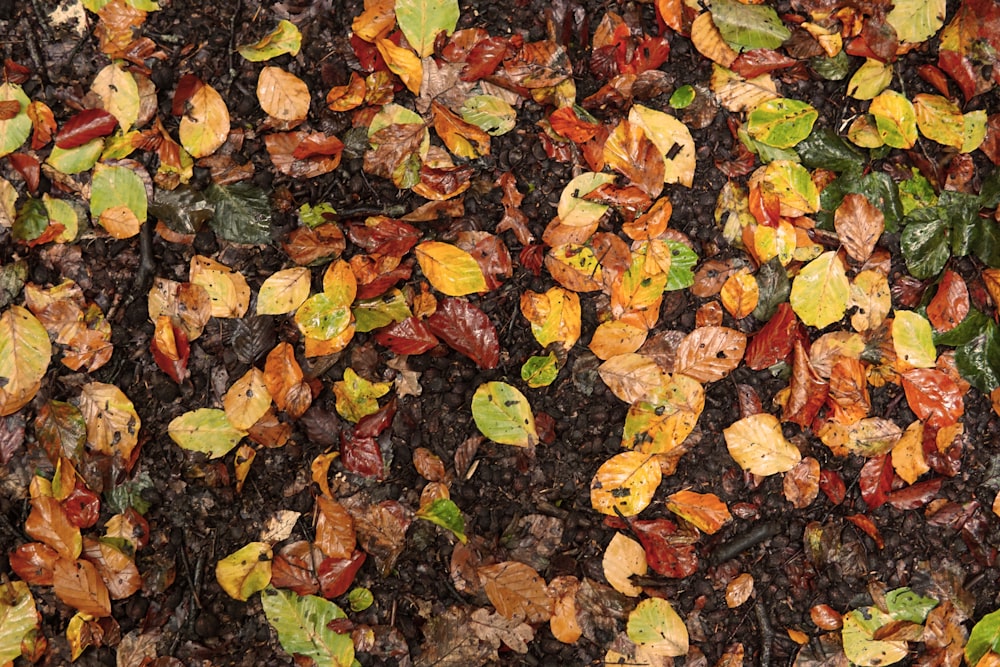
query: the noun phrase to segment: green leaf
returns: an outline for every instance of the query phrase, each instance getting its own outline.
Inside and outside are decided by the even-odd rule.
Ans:
[[[343,379],[335,382],[333,387],[336,400],[335,407],[339,415],[350,422],[356,423],[365,416],[376,413],[379,408],[377,399],[389,392],[392,386],[390,382],[371,382],[358,375],[351,367],[344,369]]]
[[[938,198],[933,187],[928,179],[921,174],[916,168],[911,168],[912,177],[900,181],[898,185],[903,213],[907,216],[916,209],[936,205]]]
[[[313,659],[320,667],[350,667],[354,661],[354,645],[349,633],[338,633],[328,628],[332,621],[347,618],[345,613],[335,604],[318,596],[301,596],[289,590],[279,590],[269,587],[261,593],[261,603],[269,623],[275,629],[282,647],[291,655],[301,655]]]
[[[891,82],[893,74],[893,68],[891,64],[884,63],[876,59],[868,58],[858,69],[854,74],[848,84],[847,95],[859,100],[871,100],[885,90]]]
[[[124,205],[132,212],[140,223],[146,221],[148,204],[146,190],[142,178],[133,170],[127,167],[98,165],[95,169],[91,187],[90,211],[92,219],[98,220],[103,212],[111,208]]]
[[[984,655],[989,651],[1000,653],[1000,609],[986,615],[973,626],[965,650],[966,664],[974,667]]]
[[[62,199],[54,198],[47,194],[43,194],[42,198],[50,223],[63,225],[64,230],[55,238],[59,242],[71,242],[75,240],[79,232],[79,224],[80,216],[75,206]]]
[[[32,126],[32,122],[28,115],[26,109],[31,102],[19,84],[5,83],[0,86],[0,101],[17,101],[20,105],[18,113],[12,117],[4,120],[0,120],[0,158],[17,150],[29,136]]]
[[[149,207],[149,212],[173,231],[183,234],[194,234],[200,231],[205,222],[209,221],[214,214],[215,208],[208,200],[204,192],[185,185],[183,185],[171,190],[157,188],[154,193],[154,197]]]
[[[395,5],[396,21],[411,46],[422,59],[433,53],[435,40],[438,34],[443,31],[449,36],[454,32],[459,16],[459,6],[457,0],[396,0]]]
[[[105,491],[106,508],[112,513],[122,513],[131,507],[141,514],[145,514],[151,507],[151,503],[146,498],[145,494],[155,486],[149,474],[145,471]]]
[[[355,318],[355,330],[359,333],[371,331],[406,319],[412,315],[411,311],[402,292],[394,288],[382,296],[355,302],[352,307],[352,312]]]
[[[229,596],[237,600],[246,601],[251,595],[265,589],[271,581],[271,564],[273,557],[272,550],[269,544],[264,542],[252,542],[217,562],[215,572],[218,583]]]
[[[472,399],[472,413],[477,427],[484,436],[498,443],[525,447],[534,446],[538,441],[534,418],[530,405],[522,393],[514,387],[504,382],[496,381],[482,384],[478,387]]]
[[[1000,268],[1000,227],[990,218],[977,218],[970,242],[970,249],[983,263],[992,268]]]
[[[671,291],[688,288],[694,284],[694,278],[693,267],[698,263],[698,254],[688,246],[678,241],[664,241],[671,250],[671,262],[667,277],[667,283],[664,291]]]
[[[331,203],[323,202],[313,206],[307,203],[301,205],[298,211],[298,215],[299,221],[310,228],[314,228],[331,221],[336,214],[336,210]]]
[[[786,98],[778,98],[763,102],[749,113],[747,130],[754,139],[770,146],[778,148],[790,148],[795,146],[809,135],[818,116],[818,111],[808,103]]]
[[[893,0],[892,10],[886,15],[886,20],[894,29],[900,42],[917,43],[923,42],[936,34],[944,24],[944,19],[946,15],[946,0]]]
[[[915,277],[923,279],[934,277],[943,269],[951,254],[948,237],[948,223],[936,215],[937,207],[916,210],[908,219],[908,223],[901,234],[900,241],[901,250],[909,272]]]
[[[759,48],[776,49],[791,36],[791,32],[782,22],[773,8],[765,5],[746,5],[734,0],[714,0],[711,4],[712,19],[725,41],[737,49],[754,49]]]
[[[286,54],[297,55],[301,47],[302,35],[298,28],[288,20],[281,20],[275,29],[255,44],[238,47],[238,52],[247,60],[253,62],[262,62]]]
[[[222,409],[202,408],[183,414],[173,419],[168,426],[168,434],[177,445],[187,450],[205,453],[211,458],[222,457],[237,445],[247,432],[233,427]]]
[[[839,81],[844,79],[850,71],[851,65],[851,61],[844,50],[840,50],[833,58],[824,55],[809,59],[809,65],[816,73],[820,77],[828,81]]]
[[[64,149],[54,146],[45,162],[61,173],[70,175],[89,171],[94,166],[104,150],[104,141],[100,138],[96,138],[84,144],[70,149]]]
[[[26,243],[33,241],[41,236],[47,228],[49,223],[48,214],[41,199],[28,198],[18,210],[11,232],[12,237],[18,241]]]
[[[985,332],[989,321],[988,317],[979,310],[971,309],[964,319],[954,328],[946,332],[934,334],[934,345],[943,345],[956,347],[964,345],[970,342],[977,336]]]
[[[269,199],[265,191],[249,183],[239,183],[229,186],[212,184],[205,192],[207,199],[215,208],[215,213],[210,222],[211,226],[220,237],[236,243],[255,244],[264,244],[270,242],[270,230],[272,215]]]
[[[491,95],[474,95],[464,101],[459,111],[463,120],[478,127],[492,136],[500,136],[514,129],[516,122],[516,111],[511,105],[501,98]]]
[[[15,580],[4,584],[5,589],[0,597],[0,664],[11,664],[14,660],[22,655],[21,642],[29,632],[38,628],[40,617],[36,609],[34,598],[25,582]]]
[[[420,508],[416,514],[417,517],[426,520],[450,531],[464,544],[467,540],[464,531],[465,525],[464,518],[456,504],[448,498],[439,498]]]
[[[939,604],[938,600],[932,598],[920,596],[909,588],[905,587],[895,589],[887,593],[885,598],[886,608],[894,619],[907,621],[921,625],[926,619],[929,612]]]
[[[918,128],[922,135],[940,144],[958,149],[962,147],[965,141],[965,118],[957,105],[941,95],[921,94],[916,95],[914,99],[914,106]]]
[[[373,595],[368,588],[358,587],[351,590],[348,594],[348,600],[350,607],[353,612],[361,612],[370,607],[374,601]]]
[[[345,331],[350,324],[351,312],[349,305],[325,292],[321,292],[311,296],[297,309],[294,318],[301,332],[307,336],[320,340],[331,340]]]
[[[776,311],[779,305],[788,299],[791,287],[791,283],[788,277],[787,272],[777,256],[760,266],[755,276],[758,285],[759,293],[758,302],[752,314],[760,322],[769,321]]]
[[[685,624],[666,599],[658,598],[650,598],[641,601],[629,615],[627,623],[627,636],[635,643],[650,650],[654,655],[673,656],[682,656],[688,654],[689,644],[689,636]]]
[[[802,269],[793,281],[789,299],[791,306],[803,323],[821,329],[843,317],[849,300],[850,284],[842,261],[835,251],[829,251],[814,259]]]
[[[551,384],[557,377],[559,370],[558,359],[554,353],[550,353],[545,356],[531,356],[523,365],[521,371],[521,377],[530,388],[537,388],[547,386]]]
[[[12,304],[14,300],[23,288],[29,274],[27,262],[23,259],[19,259],[12,262],[0,266],[0,309],[5,308]]]
[[[998,336],[997,326],[991,320],[987,319],[986,330],[967,343],[956,348],[955,355],[956,367],[963,378],[982,392],[987,394],[1000,385],[1000,336]]]
[[[815,129],[804,139],[796,145],[796,150],[803,164],[811,169],[822,168],[837,172],[842,172],[854,169],[861,169],[865,158],[859,151],[829,128],[821,127]]]
[[[668,103],[672,108],[680,110],[689,106],[694,100],[696,96],[696,91],[694,87],[688,83],[679,87],[671,94]]]
[[[949,221],[951,226],[950,240],[952,253],[956,256],[964,256],[969,253],[973,246],[981,225],[978,213],[981,206],[981,199],[976,195],[945,190],[938,199],[937,214],[940,218]]]
[[[906,149],[911,148],[915,145],[918,135],[915,111],[913,105],[904,95],[892,90],[885,90],[872,100],[869,111],[875,118],[878,134],[887,145],[897,148]]]

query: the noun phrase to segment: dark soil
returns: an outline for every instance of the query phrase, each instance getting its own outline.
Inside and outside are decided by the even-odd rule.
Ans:
[[[937,497],[981,506],[982,528],[973,532],[929,524],[921,510],[899,510],[887,505],[870,512],[858,492],[861,458],[836,459],[818,440],[789,427],[786,435],[847,483],[847,498],[836,506],[822,494],[806,509],[792,510],[783,495],[780,475],[757,482],[745,476],[727,453],[721,430],[738,418],[737,383],[753,386],[767,407],[786,380],[744,368],[710,387],[691,449],[642,518],[669,517],[661,498],[680,489],[715,493],[733,509],[736,519],[715,536],[701,536],[699,571],[686,579],[647,578],[648,592],[671,600],[710,665],[730,646],[741,642],[749,664],[787,665],[798,650],[786,629],[821,635],[808,616],[812,605],[827,604],[842,612],[868,602],[869,586],[929,588],[932,574],[952,567],[976,600],[975,617],[996,608],[1000,577],[993,555],[1000,542],[997,518],[988,514],[1000,474],[1000,425],[987,400],[973,390],[966,398],[965,437],[958,474],[945,480]],[[165,433],[171,418],[210,403],[248,368],[235,341],[242,335],[284,340],[296,332],[282,317],[256,324],[212,321],[192,347],[190,380],[179,387],[156,367],[148,350],[153,327],[147,316],[145,293],[133,293],[140,257],[139,241],[91,237],[71,247],[41,246],[28,253],[32,282],[49,285],[71,277],[110,315],[115,351],[111,363],[88,377],[53,363],[39,399],[67,400],[87,380],[115,383],[133,402],[144,424],[141,455],[128,480],[141,480],[141,497],[148,502],[149,546],[137,555],[147,591],[113,604],[121,633],[159,631],[158,650],[188,665],[291,665],[254,596],[246,604],[227,597],[214,578],[215,561],[256,539],[271,514],[283,508],[303,513],[292,539],[310,539],[315,491],[308,464],[336,443],[335,434],[297,422],[289,445],[259,451],[242,494],[234,490],[231,456],[218,462],[179,449]],[[483,441],[475,452],[476,465],[451,485],[451,497],[464,512],[471,548],[484,559],[527,561],[547,580],[566,574],[603,583],[602,556],[614,532],[591,507],[589,484],[599,465],[619,451],[626,408],[598,379],[584,333],[554,385],[528,394],[535,414],[551,416],[554,439],[530,452]],[[282,11],[303,30],[303,52],[276,60],[310,85],[316,127],[339,136],[348,129],[345,115],[327,111],[322,97],[331,86],[345,83],[351,70],[350,21],[363,10],[361,0],[299,2],[164,0],[142,29],[166,55],[151,67],[163,106],[180,75],[193,72],[225,95],[235,126],[256,127],[263,119],[252,88],[259,67],[233,54],[233,46],[253,42],[268,31]],[[335,494],[417,505],[424,482],[413,469],[412,451],[428,447],[452,470],[458,449],[478,434],[468,406],[481,382],[502,379],[520,386],[520,365],[539,348],[519,312],[519,294],[526,288],[543,291],[554,283],[516,266],[512,279],[476,301],[497,327],[503,352],[498,368],[483,372],[465,357],[444,347],[406,361],[420,376],[421,396],[403,396],[383,446],[391,475],[379,482],[340,472],[331,476]],[[377,629],[374,650],[357,655],[363,665],[406,665],[420,658],[428,621],[453,606],[472,608],[488,603],[457,591],[450,574],[455,538],[428,522],[414,522],[392,572],[382,577],[370,558],[354,582],[373,592],[375,603],[350,621]],[[466,216],[441,235],[468,228],[492,231],[504,213],[495,179],[509,169],[518,179],[532,233],[539,238],[572,171],[568,165],[549,160],[533,137],[543,110],[529,102],[518,112],[518,129],[494,141],[493,156],[476,164],[475,183],[465,198]],[[38,73],[25,85],[30,98],[46,100],[62,120],[106,61],[89,35],[81,39],[41,21],[49,0],[0,1],[4,53]],[[238,158],[256,166],[254,182],[276,193],[275,239],[295,225],[294,212],[301,203],[329,201],[338,209],[413,209],[423,200],[362,172],[361,155],[348,155],[334,173],[311,180],[294,180],[274,173],[260,137],[250,137]],[[672,226],[689,235],[702,258],[727,246],[711,214],[725,177],[713,163],[731,156],[733,145],[724,110],[693,134],[699,154],[694,187],[672,189]],[[192,254],[213,255],[242,272],[255,292],[265,278],[287,264],[279,245],[239,248],[203,231],[190,246],[153,239],[155,275],[183,280]],[[52,469],[38,448],[24,447],[0,472],[0,540],[5,550],[31,539],[22,531],[30,506],[25,498],[29,474]],[[624,615],[573,645],[560,644],[543,624],[525,655],[501,651],[502,665],[599,665],[616,633],[624,628]],[[514,3],[463,1],[460,27],[481,26],[492,34],[525,33],[527,39],[544,39],[547,2],[528,0]],[[73,612],[44,587],[34,588],[51,646],[39,665],[69,664],[65,627]],[[372,368],[375,376],[391,377],[385,365],[393,355],[360,334],[345,353],[319,377],[327,388],[347,366]],[[788,83],[820,109],[822,123],[835,127],[853,112],[840,84]],[[676,84],[706,82],[710,67],[685,38],[672,39],[670,60],[661,68]],[[659,328],[691,331],[700,300],[683,291],[665,298]],[[607,10],[637,13],[644,25],[654,26],[652,5],[584,0],[564,5],[585,15],[591,32]],[[913,420],[896,385],[873,391],[874,413],[905,425]],[[743,571],[756,580],[756,601],[731,610],[725,604],[724,584]],[[601,86],[588,70],[589,47],[574,41],[570,47],[580,99]],[[830,542],[828,563],[816,565],[803,548],[803,533],[812,521],[822,526]],[[765,525],[774,535],[718,563],[711,558],[742,535]],[[930,57],[919,51],[901,62],[900,72],[910,94],[927,88],[912,69]],[[886,541],[883,549],[843,517],[868,513]],[[89,648],[76,665],[115,665],[115,647]],[[583,294],[584,332],[593,330],[600,304]],[[336,416],[329,388],[316,401],[315,415]],[[0,263],[23,252],[0,235]],[[520,249],[509,232],[504,237],[514,254]],[[0,573],[10,571],[0,555]]]

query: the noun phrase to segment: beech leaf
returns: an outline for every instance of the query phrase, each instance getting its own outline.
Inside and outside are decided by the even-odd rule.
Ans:
[[[779,420],[773,415],[766,413],[759,413],[737,421],[723,431],[729,453],[742,469],[757,475],[766,476],[791,470],[802,459],[799,450],[784,438]]]
[[[230,423],[223,410],[208,408],[201,408],[183,414],[172,420],[168,426],[168,434],[174,442],[184,449],[205,453],[211,458],[222,457],[237,445],[247,432],[236,428]]]
[[[420,267],[428,281],[437,290],[450,296],[462,296],[487,290],[486,281],[479,263],[467,252],[451,244],[434,241],[427,241],[416,246],[415,253]]]
[[[472,400],[472,414],[478,429],[484,435],[497,443],[526,447],[534,446],[538,441],[538,435],[536,430],[534,416],[527,400],[519,390],[507,383],[495,381],[483,384],[476,391]]]

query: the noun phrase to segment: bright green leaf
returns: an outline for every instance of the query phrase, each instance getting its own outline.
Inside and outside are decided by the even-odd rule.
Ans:
[[[975,666],[984,655],[989,651],[1000,653],[1000,609],[986,615],[976,623],[973,627],[965,647],[966,665]]]
[[[892,334],[893,344],[898,361],[916,368],[933,368],[936,362],[937,354],[933,339],[933,334],[930,322],[919,314],[913,311],[897,310],[894,315],[894,320],[892,326]]]
[[[0,121],[0,158],[17,150],[29,136],[32,128],[32,122],[26,111],[30,101],[19,84],[5,83],[0,86],[0,101],[6,102],[11,101],[17,101],[20,105],[18,113],[12,117]]]
[[[829,251],[814,259],[802,269],[793,281],[789,299],[793,310],[806,325],[821,329],[841,319],[845,314],[850,294],[850,284],[842,261],[835,251]]]
[[[938,600],[918,595],[912,589],[904,587],[895,589],[886,593],[885,600],[886,608],[891,616],[895,619],[920,624],[924,623],[929,612],[939,604]]]
[[[764,102],[756,107],[748,116],[747,132],[756,140],[775,148],[790,148],[795,146],[809,135],[819,114],[815,108],[804,102],[786,98],[779,98]]]
[[[11,664],[14,660],[22,655],[22,641],[28,633],[39,627],[39,615],[36,609],[34,598],[25,582],[15,580],[4,584],[5,590],[0,597],[0,664]]]
[[[235,599],[245,601],[254,593],[264,590],[271,581],[271,562],[273,557],[270,545],[264,542],[252,542],[217,562],[215,573],[217,581],[226,593]]]
[[[322,292],[310,296],[296,311],[294,318],[301,332],[305,335],[318,340],[331,340],[345,331],[350,324],[351,318],[351,311],[349,306],[327,293]]]
[[[680,110],[688,107],[694,100],[696,96],[696,89],[688,83],[679,87],[671,94],[668,103],[672,108]]]
[[[237,183],[232,185],[210,185],[205,192],[206,198],[215,208],[215,213],[210,222],[212,229],[222,238],[236,243],[251,244],[264,244],[269,242],[272,217],[271,207],[267,192],[251,183]]]
[[[328,628],[332,621],[346,619],[346,615],[336,604],[317,596],[301,596],[292,591],[268,588],[261,593],[261,602],[268,621],[277,633],[282,647],[291,655],[304,655],[323,667],[351,667],[354,662],[354,646],[350,633],[338,633]]]
[[[287,53],[293,56],[297,55],[301,47],[302,35],[298,28],[288,20],[281,20],[275,29],[256,43],[239,47],[238,52],[247,60],[253,62],[263,62]]]
[[[393,288],[380,297],[355,302],[352,306],[352,312],[355,318],[356,332],[361,333],[371,331],[408,318],[412,313],[404,295],[400,290]]]
[[[339,415],[350,422],[357,423],[362,418],[378,411],[379,407],[377,399],[389,392],[392,386],[390,382],[371,382],[358,375],[352,368],[348,367],[344,372],[342,380],[335,382],[333,388],[336,399],[336,409]]]
[[[123,206],[133,213],[139,223],[146,222],[148,209],[147,193],[142,179],[135,171],[127,167],[98,165],[94,170],[91,189],[90,211],[92,219],[105,223],[101,216],[106,211]]]
[[[459,111],[462,118],[467,122],[478,127],[492,136],[500,136],[515,128],[516,120],[516,111],[511,105],[501,98],[491,95],[474,95],[464,101]]]
[[[722,36],[734,49],[776,49],[791,36],[791,32],[782,22],[773,8],[765,5],[747,5],[734,0],[713,0],[711,7],[712,19]]]
[[[650,598],[641,601],[629,614],[627,624],[627,632],[629,639],[652,654],[659,656],[683,656],[688,653],[689,641],[687,626],[667,600],[660,598]]]
[[[478,387],[472,399],[472,414],[479,431],[488,438],[498,443],[526,447],[534,446],[538,441],[534,417],[529,403],[522,393],[516,388],[506,383],[496,381],[482,384]]]
[[[427,57],[433,53],[435,40],[441,31],[450,36],[455,29],[459,16],[459,6],[457,0],[396,0],[395,5],[396,21],[409,43],[421,58]]]
[[[666,245],[671,249],[671,262],[667,277],[667,281],[664,291],[673,291],[687,288],[694,284],[694,277],[693,268],[698,262],[697,253],[685,244],[678,241],[665,241]]]
[[[465,525],[464,518],[456,504],[448,498],[439,498],[420,508],[416,513],[417,517],[426,520],[450,531],[464,544],[467,540],[464,531]]]
[[[217,458],[223,456],[235,447],[247,433],[232,426],[222,409],[201,408],[196,410],[187,412],[173,419],[168,426],[168,434],[177,445],[187,450],[205,453],[211,458]]]
[[[554,353],[550,353],[545,356],[532,356],[524,363],[521,369],[521,376],[523,381],[531,388],[536,388],[548,386],[555,380],[558,375],[559,369],[558,359]]]
[[[298,220],[310,228],[315,228],[323,224],[330,222],[337,213],[333,205],[327,202],[322,202],[312,206],[308,203],[303,203],[298,210]]]
[[[878,134],[887,145],[897,148],[905,149],[912,148],[915,144],[918,137],[915,111],[912,103],[905,96],[895,91],[887,90],[874,97],[868,110],[875,118]]]
[[[374,596],[368,588],[358,587],[351,590],[348,594],[348,600],[351,610],[356,613],[369,608],[374,602]]]

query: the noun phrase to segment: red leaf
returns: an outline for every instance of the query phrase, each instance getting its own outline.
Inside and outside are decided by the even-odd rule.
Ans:
[[[905,372],[902,377],[902,383],[909,406],[916,416],[931,426],[941,428],[956,423],[964,413],[963,395],[958,385],[944,372],[934,369],[918,368]]]
[[[822,470],[820,476],[820,488],[833,505],[839,505],[844,499],[846,495],[846,487],[841,476],[838,472],[830,470]]]
[[[938,477],[926,480],[892,492],[888,495],[887,502],[897,509],[902,510],[910,510],[917,509],[925,505],[935,498],[939,492],[943,482],[943,478]]]
[[[272,561],[271,584],[277,588],[290,589],[300,595],[311,595],[319,591],[320,585],[314,570],[315,564],[321,563],[324,558],[322,552],[308,541],[301,540],[285,545]]]
[[[336,598],[348,591],[358,571],[365,561],[367,554],[363,551],[356,549],[350,558],[342,559],[326,558],[320,565],[317,572],[322,596],[328,599]]]
[[[506,245],[499,236],[482,232],[464,232],[459,234],[458,245],[475,259],[479,265],[485,278],[488,290],[493,290],[499,287],[502,283],[499,278],[511,277],[512,273],[512,263],[510,254]],[[474,241],[474,246],[468,247],[465,240]]]
[[[894,473],[888,455],[883,454],[867,460],[861,470],[859,482],[862,497],[870,509],[874,510],[886,502],[891,489]]]
[[[98,495],[78,482],[73,491],[62,503],[70,523],[82,529],[94,526],[97,522],[100,512],[100,499]]]
[[[677,525],[667,519],[656,519],[652,520],[635,520],[630,522],[631,527],[645,550],[649,567],[654,571],[664,576],[674,578],[683,578],[694,574],[698,568],[698,557],[696,549],[689,536],[678,533]]]
[[[732,70],[744,78],[749,79],[776,70],[790,67],[798,63],[799,61],[773,50],[760,48],[742,52],[730,66]]]
[[[367,477],[382,478],[385,472],[383,459],[379,445],[373,437],[359,437],[353,434],[342,432],[340,449],[341,460],[346,470]]]
[[[476,306],[462,299],[450,297],[440,300],[436,312],[427,319],[427,325],[431,332],[455,350],[470,358],[482,369],[491,369],[496,367],[499,362],[499,345],[496,330],[488,316]]]
[[[800,339],[796,341],[792,376],[789,387],[789,396],[782,413],[782,419],[796,423],[805,428],[809,427],[826,401],[830,391],[830,384],[819,375],[811,364],[808,353]]]
[[[369,437],[374,438],[381,434],[391,424],[396,412],[397,406],[397,401],[394,395],[389,401],[376,412],[361,419],[353,429],[353,434],[358,437]]]
[[[306,135],[293,151],[292,155],[295,159],[302,160],[317,156],[339,157],[344,149],[344,144],[335,136],[328,136],[321,133],[311,133]]]
[[[921,79],[933,86],[939,92],[944,96],[950,98],[951,96],[946,76],[942,70],[936,66],[931,64],[925,64],[917,67],[917,72]]]
[[[371,218],[366,223],[351,223],[347,228],[346,232],[349,239],[369,253],[401,257],[414,247],[421,236],[421,232],[415,227],[404,222],[390,218]],[[371,220],[377,220],[376,224],[370,224]]]
[[[466,58],[466,65],[463,69],[460,76],[462,81],[471,82],[491,76],[496,70],[502,61],[507,51],[508,39],[500,37],[490,37],[480,41],[471,49]]]
[[[381,273],[376,277],[368,282],[364,282],[359,278],[358,292],[356,296],[357,300],[362,300],[374,298],[380,296],[398,282],[409,279],[412,273],[413,260],[408,260],[401,263],[392,270]],[[354,267],[354,259],[360,256],[355,256],[352,260],[352,270]]]
[[[118,125],[117,119],[102,108],[84,109],[70,118],[56,136],[55,141],[56,146],[61,149],[70,149],[83,145],[96,138],[109,136]]]
[[[437,346],[439,342],[422,321],[414,317],[409,318],[385,327],[377,331],[374,336],[376,341],[398,355],[410,355],[421,354]]]
[[[877,547],[880,549],[884,548],[884,542],[877,527],[874,523],[867,515],[861,514],[856,514],[844,517],[864,532],[875,541]]]
[[[40,164],[37,158],[26,153],[12,153],[8,157],[12,166],[15,168],[25,181],[28,189],[31,194],[35,193],[39,185],[40,177]]]
[[[966,101],[977,95],[979,86],[975,67],[969,59],[957,52],[945,50],[940,50],[938,56],[938,67],[952,77],[961,90]]]
[[[31,585],[51,586],[53,582],[53,574],[56,561],[60,558],[59,554],[52,548],[40,542],[33,542],[17,546],[10,554],[9,559],[10,567],[19,578]]]
[[[775,314],[750,341],[747,346],[744,359],[748,367],[758,371],[768,368],[781,361],[789,361],[792,353],[799,323],[792,308],[789,303],[784,302],[779,305]]]
[[[172,102],[171,113],[175,116],[181,116],[185,113],[188,100],[204,86],[204,83],[196,76],[192,74],[184,74],[178,81]]]
[[[525,245],[519,253],[518,258],[519,264],[537,277],[540,276],[545,254],[545,246],[540,243],[535,245]]]
[[[942,332],[949,331],[957,326],[968,314],[970,307],[969,293],[965,281],[955,271],[947,270],[942,277],[937,290],[926,310],[928,319],[937,331]]]
[[[3,69],[4,78],[7,82],[17,84],[22,84],[29,80],[32,70],[25,66],[20,64],[9,58],[4,60]]]

